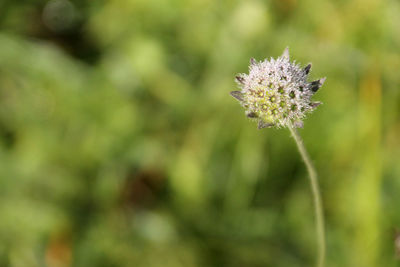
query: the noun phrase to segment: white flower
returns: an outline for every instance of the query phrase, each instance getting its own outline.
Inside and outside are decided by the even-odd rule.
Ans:
[[[312,82],[307,82],[307,76],[311,68],[311,64],[308,64],[304,69],[294,62],[290,62],[288,48],[286,48],[282,56],[275,59],[265,60],[261,62],[257,62],[253,59],[250,60],[249,74],[239,74],[236,79],[241,91],[232,91],[231,95],[240,101],[245,110],[248,117],[258,120],[258,128],[273,127],[271,126],[284,127],[290,124],[296,127],[303,127],[303,120],[306,115],[317,107],[322,102],[311,102],[311,96],[324,84],[326,77]]]

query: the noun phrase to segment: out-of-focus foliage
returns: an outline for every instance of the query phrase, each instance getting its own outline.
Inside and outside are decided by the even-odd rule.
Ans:
[[[0,266],[4,267],[179,266],[312,266],[315,255],[315,236],[313,208],[306,172],[287,130],[266,129],[258,131],[255,124],[246,119],[241,108],[228,92],[235,89],[234,74],[247,71],[249,57],[260,59],[278,55],[289,45],[293,58],[304,64],[313,62],[312,78],[329,77],[314,99],[324,102],[306,121],[301,133],[319,172],[327,224],[328,267],[399,266],[394,249],[394,233],[400,226],[400,1],[358,0],[341,1],[255,0],[112,0],[106,1],[30,0],[0,0]]]

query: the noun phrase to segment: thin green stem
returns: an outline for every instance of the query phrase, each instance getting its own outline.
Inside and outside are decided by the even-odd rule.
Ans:
[[[289,125],[289,129],[292,135],[296,142],[299,151],[307,168],[311,185],[313,196],[314,201],[316,226],[317,232],[318,250],[318,254],[317,267],[324,267],[325,255],[325,240],[324,219],[322,205],[317,178],[317,173],[313,164],[306,150],[301,137],[296,129],[291,125]]]

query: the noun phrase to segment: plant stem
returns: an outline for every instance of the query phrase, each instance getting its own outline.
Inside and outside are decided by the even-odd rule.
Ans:
[[[325,255],[325,240],[324,219],[323,214],[322,205],[317,178],[317,173],[313,164],[306,150],[301,137],[296,129],[291,125],[289,125],[289,129],[292,135],[296,142],[299,151],[307,168],[311,185],[313,196],[314,201],[316,228],[317,232],[318,250],[318,254],[317,267],[324,267]]]

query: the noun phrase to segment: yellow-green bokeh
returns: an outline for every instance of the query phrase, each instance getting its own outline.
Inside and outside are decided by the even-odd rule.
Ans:
[[[236,89],[234,78],[237,73],[247,72],[249,58],[261,59],[278,56],[289,45],[292,58],[304,65],[312,61],[311,79],[327,77],[325,84],[313,98],[324,103],[306,119],[301,134],[319,173],[327,230],[327,267],[398,267],[393,235],[400,229],[400,10],[399,1],[357,0],[268,0],[125,0],[94,1],[62,0],[0,0],[0,267],[47,267],[136,266],[142,267],[239,266],[313,266],[316,248],[313,206],[306,170],[287,129],[257,129],[256,124],[248,120],[229,92]]]

